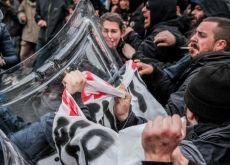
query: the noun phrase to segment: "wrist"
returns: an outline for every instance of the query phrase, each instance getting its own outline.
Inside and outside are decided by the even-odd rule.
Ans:
[[[151,153],[145,153],[145,161],[149,161],[164,162],[172,162],[171,155],[172,154],[166,154],[162,155]]]
[[[121,123],[126,121],[128,117],[128,112],[127,114],[121,115],[117,115],[117,119],[118,119],[120,123],[121,121]]]

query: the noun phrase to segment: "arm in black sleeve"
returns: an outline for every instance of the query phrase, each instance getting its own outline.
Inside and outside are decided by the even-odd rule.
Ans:
[[[130,109],[130,112],[128,117],[124,122],[120,122],[120,121],[116,119],[116,123],[117,129],[118,131],[128,127],[137,125],[146,123],[147,121],[147,120],[141,117],[137,117]]]
[[[180,86],[175,91],[170,94],[169,98],[165,107],[165,109],[169,116],[170,115],[177,114],[181,116],[181,117],[186,115],[185,114],[184,107],[185,109],[184,95],[188,85],[191,80],[196,74],[197,70],[195,70],[195,71],[189,74],[186,78],[181,80],[182,82]]]
[[[81,93],[78,92],[74,94],[73,97],[75,100],[77,104],[80,108],[81,110],[84,114],[87,119],[94,122],[96,121],[93,121],[89,111],[88,107],[83,104],[81,97]]]
[[[140,45],[142,41],[141,37],[138,35],[140,34],[138,34],[134,31],[129,32],[124,38],[123,38],[125,42],[126,43],[130,44],[136,51]]]

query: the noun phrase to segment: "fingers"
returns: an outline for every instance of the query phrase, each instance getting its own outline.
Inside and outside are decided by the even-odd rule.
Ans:
[[[171,116],[168,116],[164,117],[160,116],[156,117],[154,121],[150,122],[152,123],[152,126],[151,126],[147,124],[146,127],[149,127],[145,129],[151,130],[153,136],[161,138],[164,136],[165,137],[171,137],[171,138],[165,138],[165,140],[172,140],[170,139],[172,138],[178,140],[176,141],[180,141],[182,136],[182,131],[181,131],[183,127],[181,119],[179,116],[180,115],[175,115]]]
[[[153,42],[159,47],[165,47],[173,45],[176,43],[176,39],[174,35],[170,32],[166,30],[164,31],[163,31],[159,33],[154,37]]]
[[[71,94],[73,94],[77,92],[81,92],[85,85],[86,81],[86,80],[84,76],[80,71],[76,70],[77,71],[72,71],[68,73],[67,72],[62,82],[65,87],[66,87],[67,91]]]

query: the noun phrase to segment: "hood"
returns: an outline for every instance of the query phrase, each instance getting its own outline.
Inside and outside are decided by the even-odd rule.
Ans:
[[[226,18],[230,18],[230,1],[228,0],[197,0],[197,2],[196,3],[202,8],[204,12],[207,17],[214,16],[222,17]]]
[[[139,6],[145,1],[143,0],[130,0],[130,7],[129,11],[132,13],[136,11]]]
[[[176,6],[177,0],[148,0],[149,6],[151,13],[151,27],[161,22],[164,22],[169,20],[174,19],[177,17],[176,14]]]

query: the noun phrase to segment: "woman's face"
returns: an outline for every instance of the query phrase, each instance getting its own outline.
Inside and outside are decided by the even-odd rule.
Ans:
[[[120,0],[119,4],[121,9],[129,9],[129,0]]]
[[[122,32],[118,24],[119,23],[113,22],[111,22],[106,20],[106,21],[103,22],[102,27],[102,31],[103,37],[104,37],[107,44],[110,48],[114,48],[114,47],[116,48],[122,36]]]
[[[111,0],[111,4],[113,5],[117,5],[119,2],[119,0]]]

